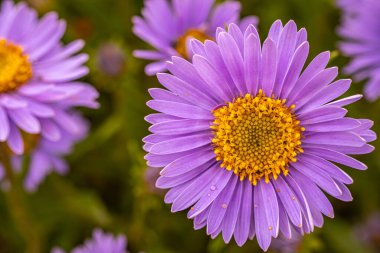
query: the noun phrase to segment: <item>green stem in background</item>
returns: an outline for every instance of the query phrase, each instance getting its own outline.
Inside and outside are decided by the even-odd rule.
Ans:
[[[22,183],[22,181],[17,179],[13,172],[13,169],[11,164],[9,152],[0,143],[0,161],[3,165],[5,172],[6,177],[10,185],[9,188],[5,192],[8,207],[11,215],[20,233],[26,242],[26,246],[25,253],[41,253],[41,240],[40,235],[36,226],[34,226],[29,213],[28,212],[29,209],[26,202],[26,198],[24,189]]]

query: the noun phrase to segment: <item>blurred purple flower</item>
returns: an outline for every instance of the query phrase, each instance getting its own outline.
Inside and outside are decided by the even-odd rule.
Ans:
[[[342,10],[341,26],[337,29],[339,34],[344,40],[338,45],[343,54],[351,58],[350,64],[345,68],[345,72],[350,75],[353,75],[356,81],[368,80],[364,89],[364,93],[369,100],[376,100],[380,95],[380,35],[379,31],[380,23],[379,17],[380,13],[380,1],[376,0],[339,0],[338,5]]]
[[[55,142],[59,140],[61,136],[52,134],[62,128],[74,135],[71,125],[67,121],[68,116],[65,109],[77,106],[97,108],[99,104],[95,101],[98,96],[97,91],[89,85],[75,80],[84,76],[88,73],[88,68],[83,65],[89,57],[85,54],[76,54],[84,45],[83,41],[75,41],[66,46],[60,41],[66,29],[65,21],[59,20],[56,13],[47,14],[39,20],[36,12],[24,3],[15,4],[10,0],[5,0],[1,5],[0,18],[0,142],[6,142],[12,151],[19,156],[24,152],[24,143],[20,130],[31,135],[40,135],[48,140]]]
[[[357,225],[355,229],[355,234],[358,239],[362,242],[367,245],[370,245],[378,250],[380,250],[380,213],[374,213],[369,216],[367,220],[361,224]]]
[[[102,46],[98,49],[97,58],[97,64],[99,69],[104,73],[110,76],[116,76],[120,74],[121,74],[125,67],[126,59],[125,53],[124,53],[123,49],[118,46],[117,44],[110,42],[109,42],[101,45]]]
[[[302,241],[302,236],[300,236],[297,232],[293,231],[292,232],[292,238],[288,238],[280,236],[272,241],[270,248],[273,251],[277,253],[294,253],[299,251],[299,248]]]
[[[127,253],[126,249],[127,245],[127,241],[125,235],[120,235],[117,237],[115,237],[111,234],[105,233],[99,229],[94,230],[92,239],[86,241],[83,246],[79,246],[71,251],[73,253]],[[59,248],[54,248],[50,253],[65,253],[65,251]]]
[[[257,25],[257,18],[253,16],[247,17],[240,22],[239,19],[241,8],[241,4],[236,1],[229,1],[219,4],[215,4],[215,0],[145,0],[145,6],[142,12],[142,18],[136,16],[132,19],[134,24],[133,31],[137,36],[155,48],[155,50],[135,50],[134,55],[139,58],[156,61],[146,66],[145,71],[147,75],[152,75],[166,70],[166,61],[170,60],[172,56],[183,56],[190,59],[191,51],[189,44],[191,39],[195,38],[199,40],[213,39],[217,27],[223,27],[227,24],[232,23],[239,23],[244,30],[249,24]]]
[[[70,115],[70,120],[72,124],[75,123],[75,134],[66,130],[61,128],[55,129],[56,133],[52,132],[52,134],[58,134],[62,137],[57,141],[52,141],[38,135],[23,134],[23,138],[25,143],[26,148],[25,153],[30,155],[30,163],[24,181],[24,186],[27,191],[35,191],[39,185],[49,173],[54,171],[61,175],[66,173],[68,170],[68,164],[61,158],[70,153],[72,148],[75,143],[84,138],[87,133],[87,124],[80,116],[73,112]],[[15,172],[21,172],[22,166],[23,156],[18,156],[12,155],[12,164]],[[0,163],[0,179],[4,180],[4,171],[2,166]]]
[[[370,129],[374,123],[369,120],[344,117],[348,111],[342,107],[361,99],[361,94],[336,100],[350,88],[351,80],[334,80],[339,73],[336,67],[326,68],[330,58],[329,52],[320,53],[305,67],[309,51],[306,29],[299,30],[292,20],[284,26],[277,20],[271,27],[268,37],[262,45],[256,28],[251,25],[245,31],[233,24],[229,25],[228,31],[218,28],[216,42],[192,40],[193,57],[191,62],[179,57],[173,57],[167,66],[171,74],[161,73],[157,75],[159,81],[166,89],[155,88],[148,90],[154,99],[148,102],[149,107],[159,112],[146,117],[152,134],[144,138],[147,166],[163,168],[156,184],[158,188],[169,189],[164,202],[172,204],[172,213],[190,208],[188,218],[194,219],[195,230],[207,227],[207,232],[213,239],[221,233],[225,242],[229,242],[233,236],[239,246],[256,236],[261,249],[268,250],[272,237],[276,238],[280,232],[288,238],[292,228],[301,234],[313,232],[314,226],[323,226],[323,215],[333,218],[333,208],[323,191],[343,201],[351,201],[352,197],[346,185],[353,182],[351,177],[333,163],[337,163],[361,170],[367,169],[366,165],[348,155],[370,153],[374,148],[367,143],[376,139],[376,134]]]

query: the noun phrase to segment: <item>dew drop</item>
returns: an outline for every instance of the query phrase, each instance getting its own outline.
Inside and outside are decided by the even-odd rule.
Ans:
[[[215,191],[216,189],[216,185],[215,187],[214,185],[210,187],[211,192],[212,191]]]
[[[227,208],[227,204],[222,204],[222,208],[225,209]]]

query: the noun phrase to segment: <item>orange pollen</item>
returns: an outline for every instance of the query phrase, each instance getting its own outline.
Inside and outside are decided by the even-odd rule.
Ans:
[[[274,99],[274,96],[267,98],[261,89],[255,97],[249,94],[238,98],[224,106],[212,111],[215,118],[211,127],[213,131],[213,137],[212,141],[217,161],[221,161],[221,167],[234,172],[242,180],[248,178],[255,186],[260,179],[264,178],[266,183],[269,183],[270,179],[276,180],[281,173],[286,176],[288,172],[289,163],[296,161],[296,155],[303,152],[301,145],[302,133],[305,129],[300,124],[293,113],[294,105],[286,107],[286,100]]]
[[[22,85],[26,83],[31,79],[32,75],[32,68],[27,55],[23,54],[22,48],[9,42],[4,39],[0,39],[0,94],[3,93],[15,90]]]
[[[189,29],[184,35],[179,38],[177,42],[175,47],[177,52],[183,57],[186,59],[188,59],[189,58],[187,44],[190,38],[191,39],[196,39],[202,42],[202,43],[206,40],[213,40],[212,37],[209,36],[202,31],[195,29]]]

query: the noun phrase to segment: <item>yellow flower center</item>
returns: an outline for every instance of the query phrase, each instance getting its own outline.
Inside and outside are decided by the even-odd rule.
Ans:
[[[203,32],[199,30],[195,29],[189,29],[184,35],[179,38],[176,44],[176,50],[180,55],[186,59],[188,59],[189,58],[187,44],[188,40],[192,38],[192,39],[196,39],[202,42],[203,42],[206,40],[212,40],[212,38]]]
[[[32,68],[27,55],[23,54],[22,48],[9,42],[4,39],[0,39],[0,93],[12,91],[16,89],[22,85],[28,82],[32,76]]]
[[[297,154],[303,151],[301,145],[302,132],[306,130],[300,124],[293,113],[294,105],[287,107],[284,100],[276,99],[267,96],[260,90],[256,97],[249,94],[238,98],[224,106],[214,110],[213,114],[215,119],[211,127],[214,135],[212,141],[217,161],[221,161],[221,167],[234,172],[243,181],[247,176],[254,186],[259,180],[264,177],[267,184],[272,177],[275,181],[281,173],[288,175],[289,162],[295,162]]]

